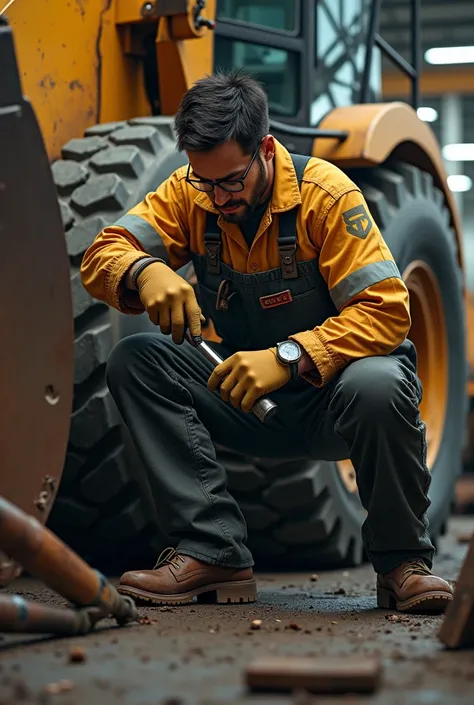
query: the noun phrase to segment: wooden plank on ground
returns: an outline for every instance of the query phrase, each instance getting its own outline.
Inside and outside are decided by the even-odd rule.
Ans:
[[[379,687],[381,676],[381,662],[379,657],[337,656],[309,658],[285,657],[261,657],[248,666],[245,673],[247,687],[252,691],[269,692],[279,691],[290,692],[294,690],[302,689],[313,693],[356,693],[361,692],[368,693],[373,692]]]

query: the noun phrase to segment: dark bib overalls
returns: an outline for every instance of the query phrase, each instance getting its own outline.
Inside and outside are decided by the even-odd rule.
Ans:
[[[200,302],[205,314],[212,318],[217,333],[222,339],[224,346],[230,350],[253,350],[266,349],[287,338],[291,334],[312,329],[338,313],[330,297],[328,288],[320,272],[318,259],[296,262],[297,240],[296,222],[297,207],[279,215],[279,233],[278,244],[281,264],[278,268],[253,274],[239,273],[220,261],[220,231],[215,214],[208,212],[205,237],[206,255],[191,254],[199,285]],[[300,185],[308,158],[292,154],[298,180]],[[277,295],[287,303],[272,304],[272,296]]]
[[[330,461],[350,457],[355,467],[360,499],[368,514],[363,526],[364,547],[377,572],[387,572],[407,558],[422,557],[431,565],[433,550],[427,531],[426,509],[430,474],[426,466],[425,428],[419,417],[420,386],[416,373],[416,354],[409,340],[390,356],[373,356],[354,361],[320,390],[300,378],[270,395],[278,405],[278,414],[266,424],[220,400],[218,392],[210,393],[205,386],[213,367],[190,344],[175,345],[167,335],[142,333],[123,339],[113,350],[107,366],[107,380],[112,394],[132,436],[147,476],[138,478],[150,490],[157,518],[169,542],[183,553],[211,563],[239,567],[254,564],[246,544],[247,532],[241,509],[226,488],[226,471],[215,455],[214,443],[252,456],[282,458],[311,458]],[[205,314],[212,319],[223,344],[212,343],[224,358],[235,351],[265,349],[295,333],[312,329],[338,313],[319,269],[318,258],[297,263],[296,209],[278,215],[280,268],[249,274],[237,272],[220,260],[221,236],[216,214],[207,214],[204,255],[191,254],[198,281],[200,303]],[[299,184],[309,158],[292,155]]]

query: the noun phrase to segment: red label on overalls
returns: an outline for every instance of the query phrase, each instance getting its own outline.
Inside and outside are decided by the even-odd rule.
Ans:
[[[274,294],[260,297],[259,300],[262,308],[266,309],[290,303],[292,300],[292,296],[290,290],[287,290]]]

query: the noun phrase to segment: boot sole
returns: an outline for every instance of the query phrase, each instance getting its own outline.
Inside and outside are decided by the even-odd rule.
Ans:
[[[449,603],[453,599],[452,595],[442,591],[434,591],[426,592],[421,595],[413,597],[403,601],[398,601],[394,593],[388,589],[377,587],[377,607],[384,609],[395,609],[400,612],[423,614],[428,614],[441,613],[445,611]]]
[[[168,595],[150,592],[126,585],[119,585],[117,589],[119,593],[132,597],[137,604],[178,605],[182,605],[192,603],[195,596],[198,603],[209,604],[238,604],[255,602],[257,598],[257,583],[254,579],[245,581],[237,581],[205,585],[185,593],[173,594]]]

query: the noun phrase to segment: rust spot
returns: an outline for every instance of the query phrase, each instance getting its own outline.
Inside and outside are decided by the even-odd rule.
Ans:
[[[46,74],[43,78],[39,83],[40,87],[48,89],[56,87],[56,83],[50,74]]]
[[[85,13],[84,2],[84,0],[75,0],[76,4],[78,7],[82,17],[84,17]]]
[[[83,90],[83,86],[81,82],[78,80],[76,79],[69,82],[69,86],[70,90],[79,89],[79,90]]]

